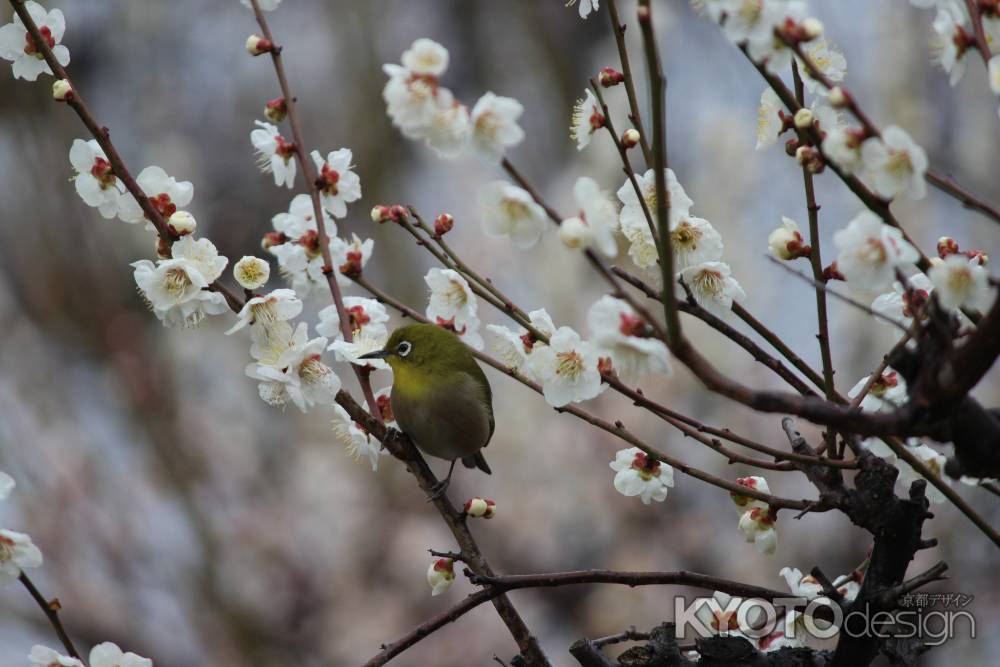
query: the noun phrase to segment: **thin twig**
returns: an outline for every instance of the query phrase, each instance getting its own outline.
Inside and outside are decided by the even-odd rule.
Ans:
[[[80,660],[86,667],[87,663],[82,655],[76,648],[72,640],[65,629],[58,614],[61,606],[57,599],[47,600],[40,592],[29,577],[22,571],[18,578],[45,615],[52,626],[57,636],[70,656]]]
[[[625,32],[626,26],[620,20],[615,0],[607,0],[609,15],[615,37],[623,74],[625,87],[630,109],[629,119],[634,127],[640,133],[640,145],[647,167],[652,164],[651,151],[642,125],[637,94],[625,40]]]

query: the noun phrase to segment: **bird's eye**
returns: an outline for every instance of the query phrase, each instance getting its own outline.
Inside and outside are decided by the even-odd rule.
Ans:
[[[404,341],[399,344],[397,348],[397,352],[398,356],[402,357],[406,357],[410,352],[412,348],[412,344],[408,341]]]

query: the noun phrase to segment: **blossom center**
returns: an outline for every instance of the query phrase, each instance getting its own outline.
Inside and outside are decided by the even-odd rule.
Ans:
[[[475,124],[475,129],[476,133],[491,139],[495,139],[499,126],[499,122],[494,113],[490,112],[486,112],[479,116]]]
[[[105,158],[99,157],[95,157],[94,163],[91,168],[90,173],[98,182],[102,190],[114,186],[116,182],[116,178],[113,173],[111,165]]]
[[[454,316],[448,319],[438,316],[436,319],[436,324],[445,329],[453,332],[460,336],[464,335],[468,327],[464,325],[459,329],[456,327],[455,318]]]
[[[563,376],[570,380],[574,380],[581,375],[584,369],[583,359],[576,350],[570,350],[565,352],[560,352],[556,354],[556,374]]]
[[[724,292],[725,279],[720,272],[706,269],[698,273],[694,281],[700,291],[706,294],[715,296],[720,295]]]
[[[274,137],[275,141],[277,145],[275,151],[276,154],[283,158],[287,164],[295,152],[295,144],[286,140],[279,134]]]
[[[688,250],[696,249],[698,240],[702,237],[701,231],[694,227],[688,220],[683,220],[675,230],[671,232],[671,237],[674,243]]]
[[[519,200],[511,198],[504,198],[501,202],[500,207],[509,219],[518,219],[528,217],[528,208],[526,204]]]
[[[654,458],[650,457],[644,452],[638,452],[635,456],[631,464],[631,468],[636,471],[644,481],[648,481],[655,477],[659,477],[660,473],[660,462]]]
[[[330,372],[330,369],[320,361],[320,355],[316,354],[310,356],[304,360],[300,366],[299,373],[300,378],[307,384],[316,384],[322,382]]]
[[[971,273],[968,267],[963,266],[950,270],[948,278],[948,285],[949,289],[957,293],[962,294],[966,293],[972,288],[972,278]]]
[[[886,262],[887,258],[887,251],[884,243],[880,240],[876,238],[868,238],[865,243],[861,248],[859,252],[859,256],[863,261],[873,264],[881,264]]]
[[[369,323],[371,319],[365,311],[363,306],[353,306],[346,309],[348,314],[350,327],[354,335],[357,335],[361,330],[364,325]]]
[[[340,177],[340,173],[329,166],[330,165],[324,163],[321,172],[320,179],[322,182],[320,189],[325,193],[331,196],[334,196],[338,194],[337,184],[338,184]]]
[[[449,285],[443,294],[447,304],[451,307],[460,308],[465,306],[468,300],[468,296],[463,285],[454,280],[449,280]]]
[[[177,208],[173,203],[168,193],[161,193],[157,195],[149,198],[151,204],[160,214],[165,220],[176,212]]]
[[[0,536],[0,564],[12,560],[15,543],[10,539],[4,536]]]
[[[180,298],[192,283],[186,272],[180,268],[172,268],[166,272],[163,283],[166,292],[175,298]]]
[[[384,394],[376,397],[376,404],[384,422],[389,422],[394,421],[394,414],[391,405],[391,398],[389,394]]]
[[[897,372],[889,372],[884,374],[874,382],[869,392],[878,397],[882,397],[890,389],[899,385]]]
[[[310,261],[321,255],[318,232],[315,230],[308,230],[299,238],[298,243],[305,249]]]
[[[39,59],[43,59],[43,56],[39,49],[36,41],[30,33],[26,31],[25,36],[26,43],[24,49],[24,54],[33,55]],[[52,36],[50,27],[45,26],[39,26],[39,32],[45,42],[50,49],[56,45],[56,41]]]
[[[623,335],[644,338],[650,337],[652,333],[651,328],[642,318],[637,315],[622,312],[620,315],[620,321],[619,330]]]
[[[361,275],[362,271],[362,262],[363,258],[362,253],[359,249],[355,249],[346,252],[346,260],[339,268],[340,272],[345,275],[357,277]]]
[[[886,167],[886,170],[898,178],[905,178],[910,176],[914,172],[908,151],[902,150],[891,150]]]

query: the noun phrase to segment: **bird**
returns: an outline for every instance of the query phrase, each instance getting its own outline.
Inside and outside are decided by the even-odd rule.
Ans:
[[[393,331],[382,349],[362,355],[360,359],[384,359],[393,371],[390,405],[397,424],[422,452],[452,462],[447,476],[432,488],[429,500],[437,499],[446,491],[458,459],[468,468],[477,468],[488,474],[492,473],[481,450],[487,446],[495,430],[491,385],[467,346],[453,332],[434,324],[420,323],[400,327]]]

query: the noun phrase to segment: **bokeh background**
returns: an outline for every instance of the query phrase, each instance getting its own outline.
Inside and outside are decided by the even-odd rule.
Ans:
[[[85,647],[107,639],[154,659],[158,666],[358,665],[390,641],[473,590],[461,579],[447,595],[432,599],[424,578],[429,548],[450,549],[452,538],[401,466],[386,457],[377,473],[347,457],[330,434],[330,411],[278,411],[263,404],[242,369],[248,361],[248,335],[225,336],[229,315],[194,330],[164,329],[135,295],[129,262],[153,256],[153,238],[139,227],[104,221],[73,193],[67,149],[84,128],[68,109],[52,104],[48,77],[35,85],[12,80],[4,63],[0,94],[0,467],[18,480],[15,496],[0,507],[0,525],[30,532],[47,560],[32,576],[47,595],[60,597],[69,631]],[[566,133],[572,104],[598,69],[618,61],[605,10],[583,21],[560,0],[369,0],[289,0],[269,16],[285,55],[310,149],[352,148],[365,195],[339,229],[377,240],[369,278],[419,309],[425,307],[428,258],[398,228],[372,226],[367,212],[374,203],[413,203],[429,218],[447,210],[458,222],[448,241],[527,310],[545,306],[558,322],[586,332],[585,312],[605,286],[552,232],[527,252],[485,236],[478,225],[475,192],[501,171],[470,158],[447,162],[400,136],[384,115],[382,69],[418,37],[429,36],[448,46],[452,61],[444,82],[469,106],[487,89],[522,100],[527,138],[510,156],[559,211],[572,211],[571,182],[587,174],[613,191],[622,184],[621,166],[605,135],[579,153]],[[614,491],[608,463],[622,444],[567,415],[559,415],[526,389],[492,371],[498,429],[489,451],[493,477],[461,471],[450,492],[456,500],[479,494],[498,500],[500,516],[473,529],[497,570],[514,573],[580,568],[689,569],[783,589],[778,570],[785,565],[840,575],[865,558],[867,537],[837,513],[780,520],[778,553],[766,558],[742,540],[729,496],[679,474],[667,502],[647,507]],[[255,169],[248,133],[277,88],[269,60],[247,58],[242,42],[255,28],[251,14],[235,0],[154,2],[63,0],[72,75],[135,174],[151,163],[195,184],[193,210],[204,233],[231,259],[259,251],[259,238],[292,195]],[[659,39],[667,70],[670,158],[695,207],[724,234],[727,260],[749,295],[745,304],[818,368],[811,289],[764,260],[767,235],[784,214],[805,222],[800,170],[778,147],[754,153],[756,105],[764,84],[739,52],[682,0],[656,2]],[[976,53],[957,88],[930,62],[930,14],[905,2],[813,2],[830,38],[848,55],[848,85],[878,124],[901,124],[928,150],[935,167],[998,202],[997,107]],[[574,640],[669,621],[678,589],[596,586],[514,593],[513,599],[557,666],[575,664],[565,651]],[[959,639],[927,655],[927,664],[996,664],[1000,640],[984,630],[1000,607],[995,548],[956,509],[941,505],[926,530],[941,546],[921,553],[912,571],[944,558],[951,578],[936,589],[972,593],[981,638]],[[395,660],[399,665],[484,666],[516,649],[487,604]],[[653,397],[697,418],[784,448],[778,416],[758,415],[708,393],[682,368],[643,384]],[[994,224],[932,189],[925,200],[896,203],[898,216],[927,253],[943,233],[1000,257]],[[830,303],[838,387],[844,392],[878,363],[894,332],[835,301]],[[748,474],[609,393],[588,405],[694,465],[731,478]],[[32,643],[58,644],[24,591],[14,583],[0,591],[0,667],[23,666]],[[691,321],[691,334],[714,363],[753,386],[777,387],[774,377],[712,332]],[[818,178],[822,241],[831,260],[832,236],[861,206],[832,174]],[[771,489],[786,497],[812,497],[815,492],[799,474],[771,475]],[[1000,524],[1000,503],[984,491],[961,486],[958,491],[994,525]],[[1000,382],[993,372],[976,391],[988,406],[1000,404]],[[607,93],[619,128],[626,126],[624,90]],[[636,28],[627,31],[638,76],[645,77]],[[314,296],[305,315],[312,321],[325,300]],[[632,17],[634,2],[621,0],[622,16]],[[505,321],[482,307],[485,322]]]

